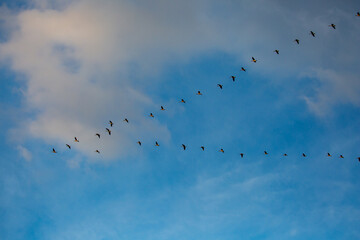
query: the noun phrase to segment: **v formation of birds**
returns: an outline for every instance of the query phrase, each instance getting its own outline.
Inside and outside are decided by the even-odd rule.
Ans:
[[[333,23],[327,26],[329,26],[329,27],[335,30],[337,26]],[[310,35],[315,38],[316,37],[316,33],[314,31],[310,31],[309,34]],[[181,144],[181,147],[184,151],[187,150],[187,146],[185,144]],[[251,62],[256,63],[258,61],[255,57],[251,57]],[[294,41],[298,46],[300,44],[300,40],[296,38]],[[111,131],[109,128],[105,128],[108,135],[111,135]],[[216,85],[222,90],[224,85],[220,83]],[[200,90],[199,89],[196,94],[200,96],[204,94]],[[277,48],[273,51],[279,56],[280,52]],[[99,140],[101,137],[100,133],[96,133],[95,135]],[[74,137],[74,142],[78,143],[80,142],[77,137]],[[156,140],[154,146],[158,147],[161,145]],[[231,78],[234,83],[237,77],[232,75]],[[164,106],[160,106],[160,111],[164,111],[166,110]],[[110,129],[114,124],[110,119],[109,123]],[[153,118],[155,117],[153,113],[149,113],[149,117]],[[219,152],[224,153],[225,153],[224,149],[220,147]],[[246,72],[246,70],[243,66],[239,69],[244,72]],[[140,140],[136,142],[140,146],[142,146],[142,142]],[[240,157],[242,158],[246,155],[243,153],[239,153]],[[198,147],[203,151],[205,151],[205,147],[203,146]],[[123,121],[127,123],[129,123],[129,121],[126,117]],[[66,144],[66,146],[70,151],[71,147],[69,144],[68,144]],[[100,152],[97,148],[94,152],[98,154],[100,154]],[[307,157],[306,153],[302,153],[301,157]],[[326,157],[332,157],[331,153],[327,153]],[[183,99],[179,101],[184,104],[187,102]],[[52,148],[52,152],[55,153],[59,153],[54,149],[56,148]],[[360,17],[360,12],[357,12],[355,16]],[[289,155],[285,152],[282,156],[286,157]],[[344,157],[341,153],[338,157],[343,159]],[[270,154],[266,151],[264,151],[264,154],[266,155]],[[357,159],[360,163],[360,157],[357,157]]]

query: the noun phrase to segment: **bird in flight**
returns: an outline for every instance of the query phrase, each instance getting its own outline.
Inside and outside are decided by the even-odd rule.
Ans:
[[[219,151],[223,153],[224,153],[224,149],[223,151],[222,147]]]
[[[315,37],[315,33],[312,31],[310,31],[310,34],[314,37]]]
[[[151,112],[149,116],[153,118],[154,118],[154,116]]]
[[[70,149],[71,149],[71,146],[68,144],[65,145]]]
[[[256,63],[257,61],[253,56],[252,58],[252,62]]]
[[[77,142],[78,142],[80,141],[76,138],[78,137],[74,137],[74,141]]]
[[[360,157],[357,158],[360,163]]]
[[[278,51],[277,49],[273,51],[277,54],[279,54],[279,50]]]
[[[336,29],[336,25],[334,24],[330,24],[329,27],[333,27],[331,28]]]
[[[183,150],[186,150],[186,146],[183,144],[182,143]]]
[[[100,154],[100,151],[99,150],[95,150],[96,153]]]
[[[110,119],[109,123],[112,128],[113,124],[113,123]]]
[[[241,67],[241,71],[247,72],[245,71],[247,70],[243,67]]]
[[[201,95],[203,94],[199,91],[198,90],[197,95]]]
[[[329,153],[327,153],[327,156],[329,157],[333,156]]]
[[[184,99],[181,99],[182,104],[183,103],[186,103]]]
[[[164,111],[165,110],[163,106],[161,106],[161,110]]]
[[[219,84],[216,85],[221,89],[223,88],[223,85]]]
[[[53,147],[52,151],[53,153],[57,153],[55,149]]]
[[[235,76],[231,76],[231,77],[233,81],[234,83],[235,81],[236,76],[235,78]]]
[[[240,153],[241,158],[245,157],[244,156],[244,154],[242,153]]]
[[[129,123],[128,119],[126,118],[123,120],[127,123]]]
[[[299,39],[295,39],[294,41],[298,44],[299,44]]]
[[[100,134],[98,133],[94,134],[100,139]]]
[[[160,146],[156,140],[155,145],[156,146]]]
[[[343,155],[340,155],[339,158],[344,158]]]
[[[302,153],[302,156],[305,157],[306,157],[305,153]]]
[[[201,146],[201,148],[204,152],[205,147],[204,149],[204,146]]]
[[[141,142],[141,141],[136,142],[139,144],[140,147],[142,143]]]
[[[266,151],[263,152],[265,153],[263,154],[268,155],[268,152]]]
[[[360,12],[358,12],[357,11],[356,16],[360,17]]]
[[[283,155],[284,156],[288,156],[285,152]]]
[[[106,127],[106,131],[107,131],[110,136],[111,134],[111,130],[107,128]]]

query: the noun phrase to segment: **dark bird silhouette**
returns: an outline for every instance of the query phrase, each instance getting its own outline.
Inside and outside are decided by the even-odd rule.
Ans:
[[[182,146],[185,151],[186,149],[186,147],[183,143]]]
[[[111,130],[107,128],[106,127],[106,131],[107,131],[110,136],[111,134]]]
[[[223,88],[223,85],[219,84],[216,85],[221,89]]]
[[[343,155],[340,155],[339,158],[344,158]]]
[[[302,153],[302,156],[305,157],[306,157],[305,153]]]
[[[57,153],[55,149],[53,147],[52,151],[53,153]]]
[[[245,157],[244,156],[244,154],[242,153],[240,153],[241,158]]]
[[[154,116],[151,112],[149,116],[154,118]]]
[[[247,72],[245,71],[247,70],[243,67],[241,67],[241,71]]]
[[[329,27],[333,27],[331,28],[336,29],[336,25],[334,24],[330,24]]]
[[[360,163],[360,157],[357,158]]]
[[[286,154],[286,153],[282,155],[284,156],[289,156]]]
[[[113,124],[113,123],[110,119],[109,123],[112,128]]]
[[[279,50],[275,50],[273,51],[277,54],[279,54]]]
[[[160,146],[156,140],[155,145],[156,146]]]
[[[327,156],[329,157],[333,156],[329,153],[327,153]]]
[[[299,44],[299,39],[295,39],[294,41],[298,44]]]
[[[184,99],[181,99],[182,104],[183,103],[186,103]]]
[[[141,141],[136,142],[139,144],[140,147],[142,143],[141,142]]]
[[[98,133],[94,134],[100,139],[100,134]]]
[[[161,110],[164,111],[165,110],[163,106],[161,106]]]
[[[127,123],[129,123],[128,119],[126,118],[123,120]]]
[[[265,153],[263,154],[268,155],[268,152],[266,151],[263,152]]]
[[[253,56],[252,58],[252,62],[256,63],[257,61]]]
[[[204,152],[204,146],[201,146],[201,148]]]
[[[96,153],[100,154],[100,151],[99,150],[95,150]]]
[[[198,90],[197,95],[201,95],[203,94],[199,91]]]
[[[223,151],[222,147],[219,151],[223,153],[224,153],[224,149]]]
[[[235,76],[231,76],[231,77],[233,81],[234,83],[235,81],[236,76],[235,78]]]
[[[314,37],[315,37],[315,33],[312,31],[310,31],[310,34]]]
[[[78,137],[74,137],[74,141],[77,142],[78,142],[80,141],[76,138]]]
[[[360,12],[358,12],[357,11],[356,16],[360,17]]]
[[[71,149],[71,146],[68,144],[65,145],[70,149]]]

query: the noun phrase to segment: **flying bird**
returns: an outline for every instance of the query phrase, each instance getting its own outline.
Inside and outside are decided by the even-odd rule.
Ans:
[[[129,123],[128,119],[126,118],[123,120],[127,123]]]
[[[96,153],[100,154],[100,151],[99,150],[95,150]]]
[[[288,156],[285,152],[283,155],[284,156]]]
[[[165,110],[163,106],[161,106],[161,110],[164,111]]]
[[[360,163],[360,157],[357,158]]]
[[[76,138],[78,137],[74,137],[74,141],[77,142],[78,142],[80,141]]]
[[[268,152],[266,151],[263,152],[265,153],[263,154],[268,155]]]
[[[222,147],[219,151],[223,153],[224,153],[224,149],[223,151]]]
[[[306,157],[305,153],[302,153],[302,156],[305,157]]]
[[[65,145],[70,149],[71,149],[71,146],[68,144]]]
[[[141,142],[141,141],[136,142],[139,144],[140,147],[142,143]]]
[[[186,149],[186,147],[183,143],[182,146],[185,151]]]
[[[113,123],[110,119],[109,123],[112,128],[113,124]]]
[[[241,71],[247,72],[245,71],[247,70],[243,67],[241,67]]]
[[[327,153],[327,156],[329,157],[333,156],[329,153]]]
[[[234,83],[235,81],[236,76],[235,78],[235,76],[231,76],[231,77],[233,81]]]
[[[201,95],[203,94],[199,91],[198,90],[197,95]]]
[[[204,146],[201,146],[201,148],[204,152]]]
[[[223,88],[223,85],[219,84],[216,85],[221,89]]]
[[[360,17],[360,12],[358,12],[357,11],[356,16]]]
[[[155,145],[156,146],[160,146],[156,140]]]
[[[184,99],[181,99],[182,104],[183,103],[186,103]]]
[[[57,153],[55,149],[53,147],[52,151],[53,153]]]
[[[253,56],[252,58],[252,62],[256,63],[257,61]]]
[[[240,153],[241,158],[245,157],[244,156],[244,154],[242,153]]]
[[[295,39],[294,41],[298,44],[299,44],[299,39]]]
[[[315,33],[312,31],[310,31],[310,34],[314,37],[315,37]]]
[[[279,54],[279,50],[278,51],[277,49],[273,51],[277,54]]]
[[[98,133],[94,134],[100,139],[100,134]]]
[[[106,127],[106,131],[107,131],[110,136],[111,134],[111,130],[107,128]]]
[[[343,155],[340,155],[339,158],[344,158]]]
[[[330,24],[329,27],[333,27],[331,28],[336,29],[336,25],[334,24]]]
[[[151,112],[149,116],[154,118],[154,116]]]

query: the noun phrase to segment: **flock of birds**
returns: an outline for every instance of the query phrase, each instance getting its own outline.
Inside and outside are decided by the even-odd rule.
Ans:
[[[111,135],[111,131],[110,129],[114,124],[110,119],[109,124],[110,128],[105,128],[108,135]],[[314,31],[310,31],[309,33],[312,37],[316,37],[316,35]],[[332,23],[333,24],[327,25],[330,27],[335,30],[336,29],[336,25]],[[257,61],[258,60],[253,57],[251,57],[251,62],[256,63]],[[300,44],[300,40],[295,38],[294,42],[299,45]],[[280,52],[277,48],[273,51],[279,56]],[[186,151],[187,147],[184,143],[180,146]],[[217,84],[217,85],[221,90],[223,89],[223,85],[221,84]],[[200,90],[195,94],[200,96],[203,95]],[[100,139],[101,137],[100,133],[97,133],[94,135]],[[156,140],[155,142],[155,146],[159,148],[160,145]],[[79,141],[77,137],[74,137],[74,142],[78,143]],[[235,82],[236,76],[231,76],[232,81]],[[165,109],[163,106],[159,106],[161,111],[165,111]],[[154,118],[154,114],[150,112],[149,117]],[[140,146],[143,144],[140,140],[136,143]],[[185,104],[187,102],[183,99],[181,99],[180,102]],[[68,149],[71,149],[71,146],[69,144],[65,144]],[[126,117],[123,121],[127,123],[129,123],[129,121]],[[52,148],[52,152],[55,153],[59,153],[54,149],[56,148]],[[219,152],[223,153],[225,152],[222,147],[219,151]],[[357,12],[355,16],[360,17],[360,12]],[[206,151],[204,146],[200,146],[201,147],[202,151]],[[240,70],[246,72],[246,70],[243,66]],[[241,158],[243,158],[245,154],[244,153],[240,153]],[[306,153],[302,153],[302,157],[307,157]],[[327,153],[327,157],[332,157],[331,153]],[[343,159],[344,157],[341,153],[338,157]],[[98,155],[101,152],[97,149],[95,151]],[[266,151],[264,151],[264,154],[266,155],[270,154]],[[287,153],[282,154],[284,157],[288,156]],[[358,161],[360,162],[360,157],[357,157]]]

